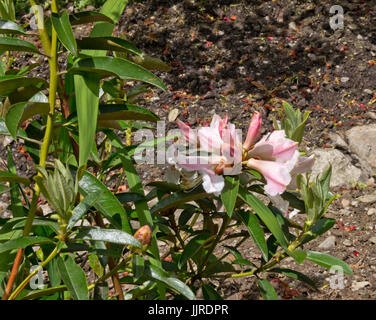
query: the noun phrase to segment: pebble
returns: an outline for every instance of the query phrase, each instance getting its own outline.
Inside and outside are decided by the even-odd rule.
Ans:
[[[376,236],[374,236],[369,239],[369,240],[372,244],[376,244]]]
[[[293,21],[289,23],[289,29],[296,32],[297,30],[297,26],[295,22]]]
[[[326,250],[328,250],[335,247],[336,241],[336,237],[334,236],[328,236],[319,246],[319,248]]]
[[[376,113],[371,111],[367,112],[366,115],[370,118],[374,120],[376,120]]]
[[[372,215],[376,214],[376,208],[370,208],[369,210],[368,208],[367,214],[368,216],[372,216]]]
[[[348,247],[352,246],[352,242],[349,240],[347,239],[343,241],[343,245],[347,246]]]
[[[367,203],[368,204],[376,202],[376,195],[374,194],[368,194],[370,195],[365,195],[358,198],[356,199],[363,203]]]
[[[343,207],[344,208],[348,208],[350,205],[350,200],[348,199],[342,199],[341,203]]]
[[[341,77],[341,79],[340,79],[342,83],[345,83],[349,81],[351,79],[348,77]]]
[[[354,281],[352,284],[352,291],[357,291],[370,285],[370,282],[368,281],[362,281],[358,282]]]
[[[371,95],[373,95],[373,91],[369,89],[364,89],[363,91],[368,94]]]

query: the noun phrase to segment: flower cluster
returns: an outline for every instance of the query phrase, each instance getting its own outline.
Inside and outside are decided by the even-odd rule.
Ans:
[[[284,130],[277,130],[265,135],[260,139],[262,124],[262,118],[259,112],[255,112],[252,118],[244,144],[242,144],[241,137],[234,124],[228,122],[228,117],[214,116],[209,127],[204,127],[194,130],[178,119],[177,123],[189,147],[189,151],[181,152],[176,148],[170,162],[182,171],[190,172],[195,171],[201,174],[204,188],[207,193],[219,194],[224,187],[224,175],[239,175],[243,168],[258,170],[266,179],[265,192],[271,196],[276,196],[282,193],[288,188],[294,188],[296,175],[308,171],[312,166],[314,161],[313,157],[301,157],[298,148],[298,143],[287,138]]]

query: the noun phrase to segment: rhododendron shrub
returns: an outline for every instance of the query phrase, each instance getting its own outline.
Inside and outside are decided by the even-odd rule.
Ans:
[[[17,149],[34,163],[34,171],[28,176],[18,175],[12,152],[8,149],[6,168],[0,170],[0,193],[8,193],[10,217],[0,218],[0,294],[3,300],[26,299],[122,300],[143,299],[196,299],[200,288],[205,299],[222,299],[214,280],[253,277],[265,300],[278,297],[267,279],[267,273],[282,273],[302,281],[315,288],[314,282],[297,271],[279,267],[287,256],[302,264],[308,261],[329,269],[333,266],[347,274],[353,272],[346,263],[330,255],[306,249],[305,244],[322,235],[334,225],[335,220],[324,217],[329,205],[337,197],[329,192],[331,167],[314,179],[309,174],[315,159],[299,149],[309,112],[303,114],[285,102],[278,108],[279,116],[274,121],[274,130],[261,135],[264,120],[260,112],[255,111],[249,115],[250,122],[245,136],[225,115],[214,115],[209,126],[193,128],[178,119],[176,124],[180,136],[159,136],[138,144],[136,137],[142,128],[152,128],[161,119],[147,108],[135,105],[151,85],[165,91],[166,85],[148,69],[168,71],[170,67],[158,59],[146,56],[133,44],[123,38],[113,37],[112,33],[126,5],[127,0],[107,0],[100,12],[69,13],[58,9],[57,1],[51,0],[51,14],[39,20],[39,43],[33,43],[36,37],[12,21],[3,21],[0,31],[2,49],[8,52],[10,64],[0,71],[0,134],[11,137],[23,146]],[[165,178],[146,184],[137,171],[140,157],[137,152],[141,145],[151,146],[151,154],[165,154]],[[27,52],[48,61],[50,73],[48,79],[26,76],[37,64],[18,69],[12,65],[14,51]],[[90,22],[95,23],[90,37],[75,38],[74,27]],[[30,0],[30,4],[41,18],[43,9]],[[149,163],[143,163],[143,170],[148,171]],[[57,64],[68,56],[66,63]]]

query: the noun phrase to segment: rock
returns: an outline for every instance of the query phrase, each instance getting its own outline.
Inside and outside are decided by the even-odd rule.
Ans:
[[[373,244],[376,244],[376,236],[372,237],[368,240]]]
[[[351,164],[351,159],[338,150],[334,149],[317,149],[313,151],[316,160],[312,169],[312,178],[318,175],[321,175],[328,167],[331,162],[333,171],[330,186],[333,187],[347,186],[351,186],[352,182],[357,181],[363,180],[362,171]]]
[[[366,116],[371,119],[376,120],[376,113],[371,111],[370,111],[366,113]]]
[[[368,281],[361,281],[359,282],[353,281],[351,289],[353,290],[351,291],[357,291],[370,285],[370,282]]]
[[[319,248],[326,250],[328,250],[335,247],[336,241],[336,237],[334,236],[328,236],[319,246]]]
[[[295,32],[297,31],[297,26],[295,22],[293,21],[289,23],[289,29]]]
[[[363,203],[367,203],[368,204],[376,202],[376,194],[368,194],[370,195],[365,195],[358,198],[356,199]]]
[[[345,149],[349,148],[348,147],[347,143],[345,141],[340,135],[333,132],[330,132],[328,135],[329,137],[332,141],[335,146],[338,147]]]
[[[341,79],[340,79],[342,83],[345,83],[349,81],[351,79],[348,77],[341,77]]]
[[[371,167],[376,168],[376,124],[371,124],[373,125],[359,126],[355,127],[347,131],[346,134],[349,144],[350,150],[356,154],[362,159],[366,161]]]
[[[363,90],[366,94],[373,95],[373,91],[369,89],[365,89]]]
[[[367,214],[368,216],[372,216],[372,215],[376,214],[376,208],[370,208],[369,210],[368,208]]]
[[[169,122],[174,122],[177,118],[179,114],[180,113],[178,109],[174,108],[176,109],[174,109],[169,112],[168,119]]]
[[[348,247],[352,246],[352,242],[349,240],[347,239],[343,241],[343,245],[347,246]]]
[[[348,199],[342,199],[341,203],[343,207],[344,208],[348,208],[350,205],[350,200]]]

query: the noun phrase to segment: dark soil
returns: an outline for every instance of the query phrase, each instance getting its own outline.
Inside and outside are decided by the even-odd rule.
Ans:
[[[168,86],[168,92],[154,90],[153,94],[146,95],[144,105],[151,109],[163,120],[167,119],[171,110],[178,109],[180,119],[194,127],[206,125],[214,114],[228,114],[231,122],[246,131],[253,112],[257,110],[262,113],[265,125],[264,131],[272,130],[272,117],[277,117],[281,106],[281,98],[303,111],[312,111],[303,144],[306,151],[319,147],[332,148],[328,132],[344,132],[354,126],[375,123],[376,117],[376,8],[375,1],[339,1],[345,12],[344,29],[333,31],[329,25],[330,14],[329,10],[335,1],[211,1],[153,1],[149,0],[128,5],[117,29],[117,35],[124,35],[148,55],[160,58],[172,66],[172,72],[156,72]],[[320,291],[316,291],[294,280],[276,275],[273,283],[282,299],[376,299],[376,244],[369,241],[376,231],[376,215],[367,215],[368,209],[373,206],[357,200],[361,195],[376,193],[375,183],[371,180],[367,186],[332,190],[341,195],[329,209],[327,216],[339,221],[328,234],[308,244],[307,249],[325,252],[317,246],[329,235],[336,236],[336,245],[326,252],[346,261],[353,268],[354,277],[345,276],[347,281],[343,290],[330,289],[329,283],[330,272],[309,262],[298,265],[290,259],[283,261],[280,266],[295,268],[317,281]],[[226,299],[260,299],[253,277],[239,280],[220,280],[216,282]],[[140,167],[141,177],[148,181],[161,179],[161,167]],[[241,251],[246,258],[257,258],[259,253],[251,241],[242,244]],[[24,172],[28,170],[28,162],[17,153],[17,146],[12,143],[19,171]],[[352,282],[369,281],[368,285],[358,290],[352,290]],[[1,147],[1,158],[6,159],[5,150]],[[40,74],[44,74],[46,69],[35,70]],[[170,123],[167,129],[176,127],[175,123]],[[349,199],[348,205],[342,199]]]

